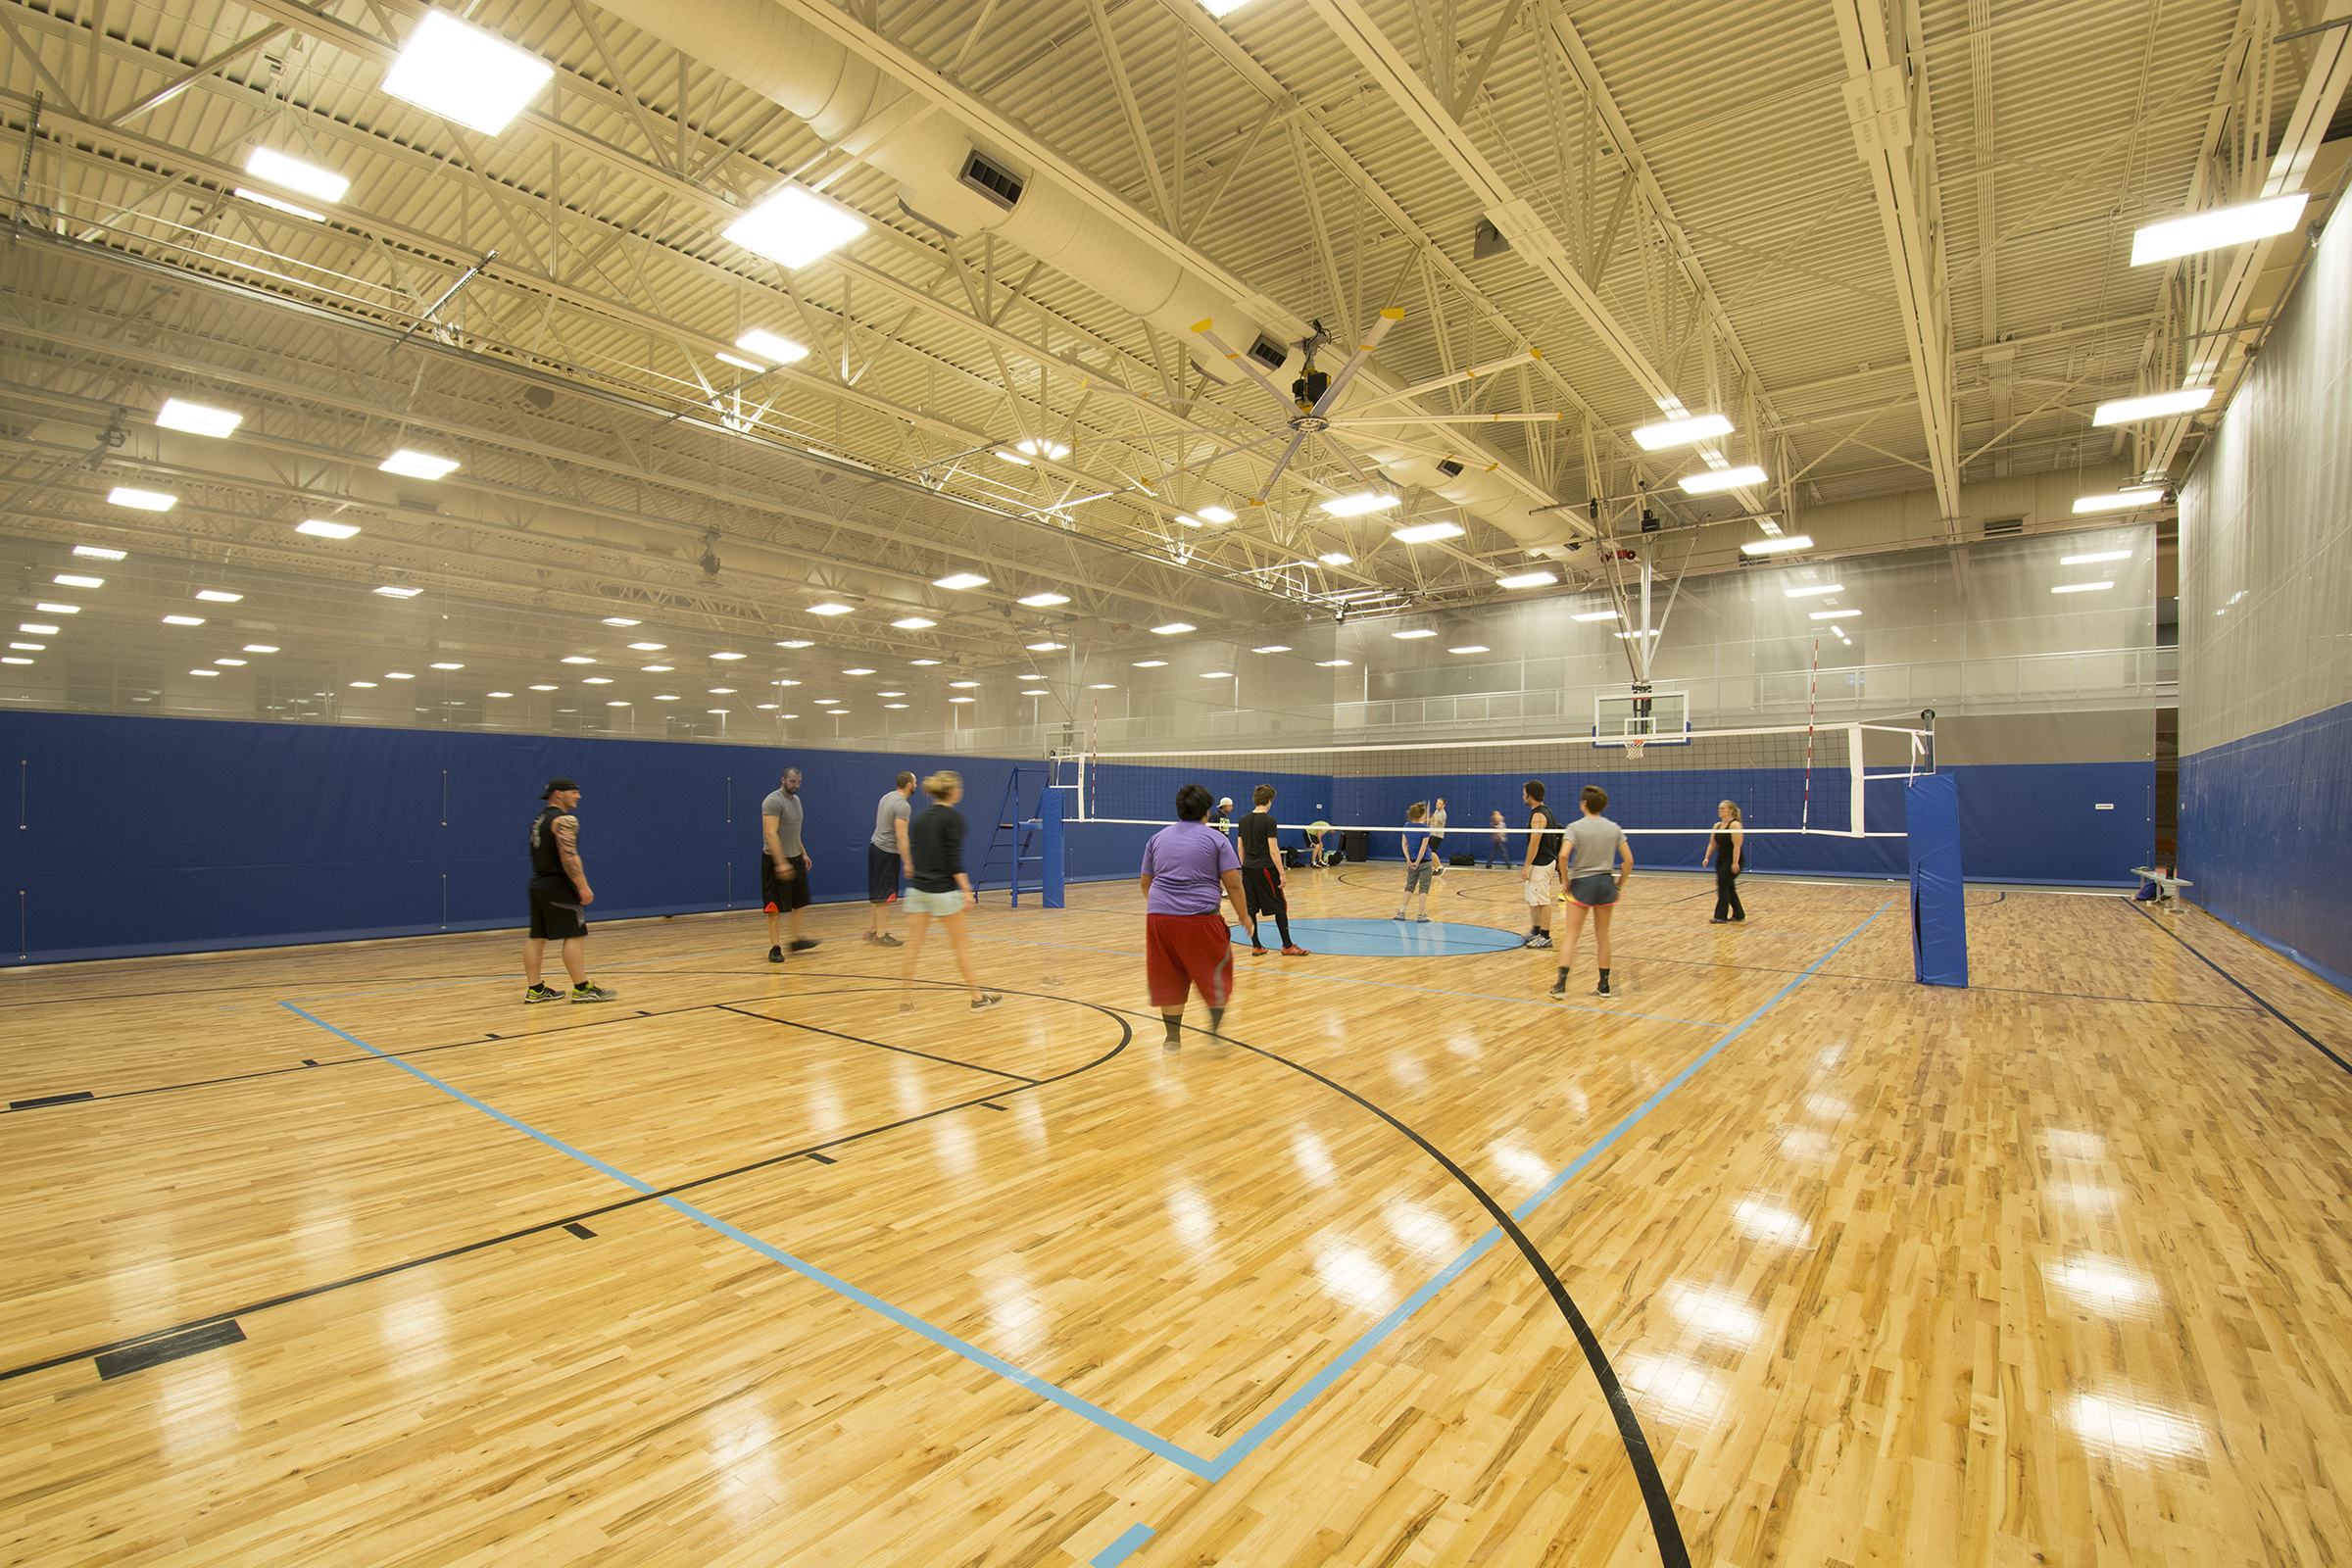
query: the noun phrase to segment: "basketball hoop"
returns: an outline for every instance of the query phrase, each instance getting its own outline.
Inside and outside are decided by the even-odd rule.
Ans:
[[[1646,737],[1629,736],[1624,743],[1624,750],[1628,760],[1633,761],[1642,760],[1646,742]]]

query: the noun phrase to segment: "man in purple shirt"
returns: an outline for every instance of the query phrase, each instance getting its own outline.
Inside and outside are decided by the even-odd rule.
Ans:
[[[1208,1007],[1210,1032],[1219,1030],[1232,985],[1231,934],[1219,912],[1220,896],[1229,898],[1255,933],[1255,917],[1247,908],[1238,857],[1228,836],[1202,822],[1216,802],[1203,785],[1186,784],[1176,794],[1177,822],[1149,840],[1142,859],[1141,882],[1147,905],[1147,964],[1151,1002],[1161,1010],[1166,1028],[1165,1049],[1180,1047],[1183,1012],[1192,988],[1197,986]]]

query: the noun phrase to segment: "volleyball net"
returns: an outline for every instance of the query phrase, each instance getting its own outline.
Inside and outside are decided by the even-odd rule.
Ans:
[[[1544,738],[1323,746],[1315,748],[1071,753],[1054,759],[1054,779],[1071,822],[1158,826],[1172,820],[1177,789],[1194,782],[1230,801],[1235,818],[1251,809],[1253,790],[1263,784],[1277,791],[1271,810],[1287,828],[1322,821],[1333,831],[1402,831],[1411,805],[1446,802],[1447,836],[1462,848],[1498,830],[1517,838],[1530,830],[1522,786],[1536,780],[1560,820],[1575,819],[1583,787],[1597,784],[1610,798],[1605,813],[1631,835],[1702,835],[1716,830],[1719,802],[1732,801],[1750,834],[1810,834],[1856,838],[1903,838],[1901,790],[1908,781],[1934,771],[1931,731],[1877,724],[1831,725],[1592,734]]]

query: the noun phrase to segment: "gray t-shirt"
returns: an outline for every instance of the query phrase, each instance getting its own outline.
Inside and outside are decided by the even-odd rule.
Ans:
[[[777,837],[780,853],[788,859],[806,855],[802,840],[803,807],[797,796],[788,796],[780,789],[766,797],[761,808],[763,817],[777,818]],[[763,830],[762,841],[763,852],[765,847]]]
[[[1443,841],[1446,835],[1446,809],[1441,806],[1434,808],[1429,819],[1430,834],[1434,840]]]
[[[882,796],[878,802],[875,830],[870,843],[875,848],[894,855],[900,852],[895,823],[911,821],[910,800],[895,788]]]
[[[1567,827],[1566,836],[1569,849],[1567,875],[1571,877],[1612,871],[1619,846],[1625,842],[1625,833],[1616,823],[1602,816],[1584,815]]]

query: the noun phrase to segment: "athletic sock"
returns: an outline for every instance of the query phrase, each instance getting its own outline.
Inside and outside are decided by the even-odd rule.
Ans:
[[[1276,920],[1282,943],[1286,949],[1296,945],[1292,937],[1287,918],[1287,913],[1276,914]]]
[[[1166,1027],[1166,1039],[1172,1042],[1180,1039],[1182,1026],[1181,1014],[1171,1015],[1163,1013],[1163,1021]]]
[[[1221,1029],[1221,1021],[1225,1010],[1224,1006],[1211,1006],[1208,1011],[1210,1030],[1213,1034]]]
[[[1564,983],[1568,975],[1569,971],[1568,965],[1558,965],[1557,972],[1560,981]]]

